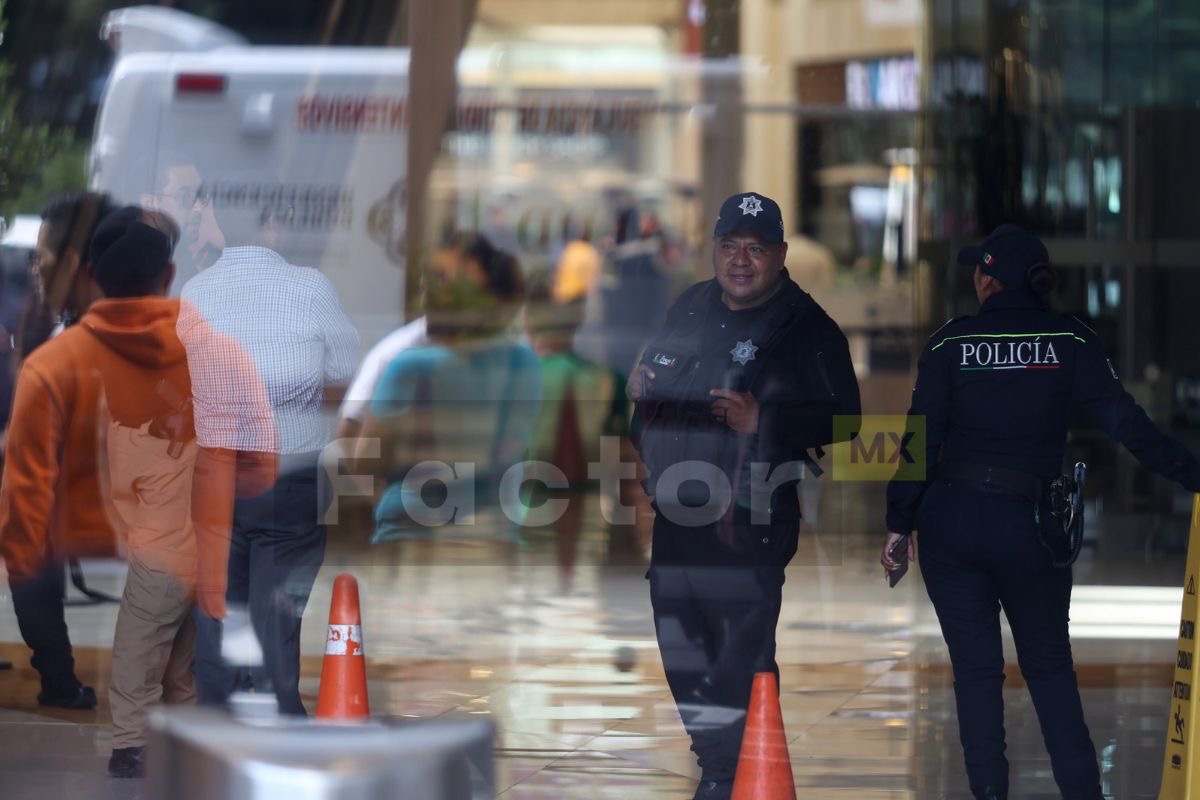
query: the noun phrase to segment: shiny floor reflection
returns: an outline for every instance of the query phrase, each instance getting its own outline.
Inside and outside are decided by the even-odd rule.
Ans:
[[[497,790],[502,798],[689,798],[697,775],[687,739],[667,690],[654,641],[645,579],[635,546],[617,558],[604,530],[583,531],[565,566],[560,543],[545,535],[505,544],[419,544],[383,551],[336,543],[319,578],[306,617],[302,690],[310,706],[315,702],[331,585],[335,574],[347,569],[360,579],[373,713],[424,718],[452,714],[485,715],[497,724]],[[916,573],[891,592],[879,578],[873,539],[864,535],[840,539],[834,558],[804,559],[789,571],[779,635],[783,710],[798,794],[806,799],[966,798],[949,668],[935,620]],[[1078,589],[1075,606],[1076,654],[1088,717],[1110,795],[1121,799],[1157,797],[1180,592],[1171,586],[1183,562],[1167,561],[1154,570],[1162,589]],[[93,712],[50,711],[35,706],[36,684],[6,594],[0,608],[0,657],[14,660],[16,669],[0,673],[0,798],[140,798],[140,784],[104,777],[109,745],[107,690],[114,606],[73,607],[68,612],[81,675],[98,689],[102,705]],[[1008,739],[1015,798],[1058,797],[1031,703],[1013,666],[1006,689]],[[87,565],[91,584],[117,592],[124,577],[119,564],[95,561]],[[1123,568],[1089,552],[1077,572],[1080,585],[1096,574],[1118,582]],[[1127,571],[1139,581],[1143,565]]]

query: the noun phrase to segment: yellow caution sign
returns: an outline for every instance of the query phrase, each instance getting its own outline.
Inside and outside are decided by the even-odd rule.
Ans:
[[[1200,578],[1200,495],[1194,497],[1187,562],[1172,698],[1167,729],[1167,741],[1159,800],[1200,800],[1200,738],[1200,733],[1196,730],[1200,720],[1194,700],[1197,650],[1196,624],[1200,607],[1197,594],[1197,583]]]

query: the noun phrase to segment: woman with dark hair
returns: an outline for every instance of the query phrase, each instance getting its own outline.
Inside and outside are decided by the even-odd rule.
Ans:
[[[375,541],[427,537],[435,534],[458,539],[507,538],[512,526],[494,513],[498,502],[511,513],[519,484],[511,485],[511,497],[502,498],[501,478],[523,458],[540,406],[541,387],[536,355],[514,337],[513,323],[523,303],[524,283],[517,260],[476,233],[459,233],[435,253],[426,274],[424,293],[429,343],[406,350],[388,366],[376,390],[355,451],[359,461],[386,484],[376,505]],[[444,485],[445,496],[430,497],[431,485]],[[484,514],[476,521],[475,508]]]

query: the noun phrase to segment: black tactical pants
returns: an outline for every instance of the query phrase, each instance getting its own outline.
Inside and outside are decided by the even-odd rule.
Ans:
[[[785,565],[795,550],[797,524],[767,526],[750,537],[750,526],[739,526],[733,545],[718,538],[716,526],[698,528],[675,525],[660,515],[655,521],[653,554],[648,577],[657,638],[667,680],[706,781],[732,779],[735,773],[754,674],[765,671],[777,673],[775,632],[780,612]]]
[[[75,673],[72,648],[65,619],[64,597],[65,589],[65,564],[60,561],[51,561],[45,565],[40,574],[30,579],[10,582],[13,605],[23,639],[33,652],[31,663],[40,674],[42,692],[56,696],[65,696],[76,692],[81,684]]]
[[[1068,635],[1068,616],[1072,583],[1071,569],[1052,567],[1049,554],[1039,541],[1034,503],[1019,496],[990,493],[970,485],[937,481],[930,486],[917,517],[920,566],[928,593],[935,608],[952,660],[960,735],[970,784],[975,795],[1005,797],[1008,785],[1003,702],[1004,663],[999,615],[1002,608],[1013,632],[1020,667],[1037,713],[1056,782],[1065,800],[1098,800],[1102,798],[1096,754],[1084,719]]]

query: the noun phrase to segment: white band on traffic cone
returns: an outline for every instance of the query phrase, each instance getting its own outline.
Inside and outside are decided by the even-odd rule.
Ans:
[[[361,625],[343,625],[329,624],[328,629],[327,643],[325,655],[334,655],[363,656]]]

